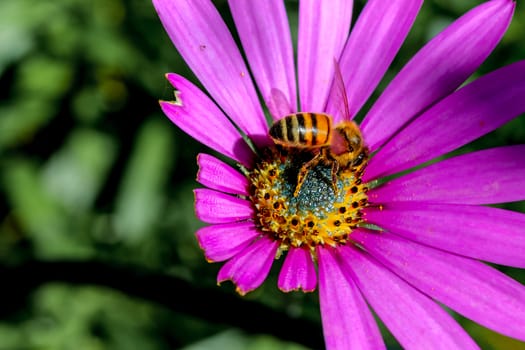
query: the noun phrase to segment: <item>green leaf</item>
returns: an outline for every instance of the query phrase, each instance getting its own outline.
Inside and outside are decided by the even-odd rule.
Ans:
[[[117,232],[126,240],[131,242],[139,240],[153,227],[156,221],[162,219],[159,214],[165,198],[164,190],[168,180],[168,171],[174,158],[174,149],[170,131],[160,120],[153,120],[145,123],[142,127],[136,140],[133,152],[125,173],[116,201],[115,223]]]

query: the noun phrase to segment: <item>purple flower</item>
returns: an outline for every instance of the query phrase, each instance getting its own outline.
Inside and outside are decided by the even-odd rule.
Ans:
[[[217,281],[233,280],[242,295],[262,285],[276,257],[284,259],[277,286],[283,291],[314,291],[318,283],[325,343],[328,349],[385,348],[370,306],[404,348],[477,348],[475,342],[435,300],[476,322],[507,336],[525,341],[525,287],[483,262],[525,268],[525,214],[486,206],[525,199],[525,145],[499,147],[456,156],[423,167],[419,166],[461,147],[525,112],[525,60],[508,65],[462,86],[497,45],[509,24],[516,4],[510,0],[493,0],[479,5],[451,24],[422,48],[393,79],[365,116],[359,127],[370,154],[365,164],[340,168],[333,189],[330,184],[330,167],[335,161],[326,159],[308,171],[298,196],[293,195],[298,169],[309,161],[305,157],[317,153],[275,146],[268,134],[269,126],[253,82],[275,120],[294,112],[329,113],[335,125],[355,117],[373,92],[408,34],[423,0],[369,0],[349,33],[353,1],[300,0],[297,48],[297,78],[290,30],[284,4],[278,0],[255,1],[229,0],[229,6],[249,65],[249,69],[224,22],[210,0],[153,0],[156,10],[174,44],[212,99],[185,78],[171,72],[167,78],[176,90],[176,101],[161,101],[161,107],[170,120],[194,138],[239,164],[239,170],[208,154],[198,155],[198,181],[208,188],[195,190],[197,218],[210,224],[196,233],[208,261],[225,261]],[[334,57],[338,63],[348,99],[348,115],[340,111],[341,96],[334,96]]]

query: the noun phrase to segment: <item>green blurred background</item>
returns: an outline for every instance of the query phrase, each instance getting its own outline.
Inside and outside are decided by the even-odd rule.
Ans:
[[[206,263],[194,237],[194,231],[201,226],[193,214],[193,193],[197,152],[210,152],[179,130],[160,111],[158,99],[172,99],[172,89],[163,77],[166,72],[175,72],[194,79],[164,32],[149,0],[1,0],[0,8],[0,267],[0,350],[33,349],[71,349],[88,350],[111,349],[141,350],[180,349],[298,349],[323,347],[316,294],[281,294],[276,287],[276,267],[263,287],[243,298],[237,296],[231,283],[216,287],[216,274],[221,265]],[[471,0],[427,0],[413,29],[381,85],[378,92],[421,46],[446,25],[480,2]],[[478,71],[478,75],[525,57],[525,5],[518,2],[514,19],[507,33],[493,54]],[[461,150],[466,151],[500,145],[525,143],[525,120],[523,116]],[[484,349],[525,349],[524,344],[498,335],[455,315]],[[273,320],[264,319],[258,312],[251,312],[250,328],[226,312],[223,319],[211,305],[225,301],[222,306],[229,308],[248,300],[249,306],[276,313]],[[279,324],[286,317],[315,326],[313,334],[302,337],[294,322]],[[502,268],[504,272],[525,284],[525,274],[518,269]],[[292,27],[297,24],[297,2],[287,2]],[[231,25],[226,1],[214,1]],[[525,212],[525,204],[512,203],[504,207]],[[390,349],[400,346],[384,331]],[[365,1],[356,1],[358,10]]]

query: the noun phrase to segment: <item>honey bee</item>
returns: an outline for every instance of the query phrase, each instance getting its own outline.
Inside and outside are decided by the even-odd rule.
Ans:
[[[293,196],[297,197],[309,171],[321,163],[331,167],[332,188],[337,194],[337,175],[340,169],[347,169],[361,165],[368,158],[368,151],[358,127],[349,117],[348,103],[341,74],[336,61],[336,67],[332,88],[343,105],[344,120],[333,127],[333,121],[330,115],[323,113],[314,113],[302,112],[290,114],[274,122],[268,132],[274,143],[284,147],[312,151],[314,157],[302,165],[298,174],[297,184]]]

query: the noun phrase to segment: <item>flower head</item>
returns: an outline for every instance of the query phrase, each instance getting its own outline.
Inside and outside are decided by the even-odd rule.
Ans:
[[[525,268],[525,214],[484,205],[525,200],[525,145],[507,146],[459,155],[422,167],[424,163],[451,152],[525,112],[525,61],[513,63],[462,86],[499,42],[510,22],[516,4],[510,0],[494,0],[483,3],[456,20],[423,47],[394,78],[364,117],[358,129],[352,121],[379,83],[407,35],[420,8],[422,0],[369,0],[349,33],[353,2],[300,0],[296,61],[285,8],[281,0],[228,2],[249,66],[249,70],[227,27],[210,0],[152,0],[173,43],[213,99],[177,73],[166,76],[177,92],[175,101],[160,101],[164,113],[187,134],[239,164],[239,170],[212,156],[200,153],[197,180],[207,188],[195,190],[197,218],[209,224],[197,232],[198,240],[209,262],[225,261],[217,281],[233,280],[242,295],[262,285],[276,257],[285,259],[277,283],[282,291],[318,289],[327,349],[368,348],[375,349],[385,347],[369,307],[373,309],[405,348],[477,348],[471,338],[435,300],[482,325],[508,336],[525,340],[525,287],[480,261]],[[253,81],[273,119],[271,133]],[[294,60],[297,64],[297,89]]]

